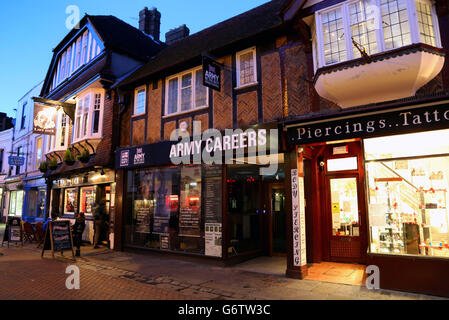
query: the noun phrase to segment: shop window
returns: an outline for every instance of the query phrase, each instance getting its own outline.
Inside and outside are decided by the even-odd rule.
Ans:
[[[369,223],[371,234],[370,250],[375,253],[405,254],[442,257],[449,257],[449,232],[448,228],[449,220],[448,199],[449,183],[449,158],[447,154],[447,147],[442,146],[440,138],[449,134],[449,130],[443,130],[430,132],[369,139],[365,139],[365,151],[367,160],[366,167],[368,194]]]
[[[257,83],[257,76],[256,55],[256,51],[255,47],[236,53],[237,75],[237,87],[241,87]]]
[[[24,191],[11,191],[10,194],[9,214],[11,216],[22,216],[23,202]]]
[[[126,201],[126,205],[129,209],[126,227],[126,244],[136,246],[156,249],[178,251],[215,256],[221,256],[221,210],[216,209],[221,206],[221,169],[212,168],[199,165],[191,166],[156,168],[137,170],[128,175],[128,189]],[[205,249],[205,224],[207,224],[211,238],[208,244],[208,253]],[[203,208],[202,203],[203,193],[206,201]],[[212,194],[211,187],[217,192]]]
[[[69,188],[65,190],[64,203],[64,214],[73,214],[78,211],[78,189],[76,188]]]
[[[184,72],[168,78],[166,86],[166,104],[165,115],[169,115],[177,113],[184,112],[194,109],[208,106],[208,100],[207,98],[208,88],[202,85],[202,68],[195,68],[195,69]]]
[[[84,214],[86,215],[92,215],[93,213],[93,207],[95,203],[96,193],[96,189],[95,185],[90,187],[85,187],[81,188],[81,195],[80,212],[86,213]]]

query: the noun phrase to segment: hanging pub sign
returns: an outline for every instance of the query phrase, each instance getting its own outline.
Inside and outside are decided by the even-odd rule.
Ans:
[[[34,103],[33,127],[33,133],[48,135],[55,135],[56,131],[56,108],[51,106],[47,106],[40,104]]]
[[[54,253],[55,251],[63,253],[62,251],[71,250],[73,259],[75,256],[73,246],[73,241],[71,229],[71,225],[69,220],[58,220],[54,221],[49,221],[46,230],[44,240],[44,244],[42,250],[41,256],[43,256],[45,250],[52,250],[52,256],[54,259]]]
[[[437,130],[449,128],[449,104],[438,104],[440,105],[423,106],[410,106],[382,111],[353,114],[345,116],[340,116],[336,115],[334,118],[288,124],[287,127],[288,141],[292,144],[303,144],[336,140],[342,140],[354,138],[367,138],[397,134],[402,134],[423,131]]]
[[[221,85],[221,65],[217,62],[203,55],[202,59],[203,81],[203,85],[210,88],[214,90],[220,91]]]
[[[25,161],[25,158],[22,156],[9,156],[8,159],[8,164],[11,166],[23,166]]]

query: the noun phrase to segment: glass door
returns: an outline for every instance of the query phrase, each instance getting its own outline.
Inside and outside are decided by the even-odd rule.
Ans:
[[[350,176],[347,175],[343,176],[328,177],[329,199],[328,208],[330,212],[330,229],[329,227],[330,235],[330,259],[337,261],[351,261],[356,262],[361,258],[360,223],[360,205],[359,200],[358,177],[357,175]]]
[[[285,187],[273,186],[271,189],[271,213],[270,211],[271,219],[271,242],[270,255],[286,255],[286,225],[285,202]]]

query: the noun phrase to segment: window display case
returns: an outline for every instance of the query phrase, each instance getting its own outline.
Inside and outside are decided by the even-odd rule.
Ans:
[[[81,204],[80,212],[84,212],[86,216],[87,215],[92,215],[93,213],[93,207],[95,203],[96,199],[96,186],[93,186],[89,187],[82,187],[81,190]]]
[[[389,154],[385,148],[382,154],[375,152],[382,148],[382,144],[365,144],[366,158],[370,159],[366,162],[366,170],[368,193],[369,222],[371,235],[371,243],[370,248],[372,253],[406,254],[441,257],[449,257],[449,232],[448,228],[449,216],[447,207],[449,183],[449,157],[444,154],[425,155],[426,147],[431,148],[434,142],[427,140],[420,140],[426,143],[420,146],[418,138],[408,144],[409,148],[412,143],[418,144],[414,147],[421,156],[406,155],[408,157],[401,157],[401,149],[407,146],[407,139],[403,139],[404,146],[399,146]],[[392,154],[399,157],[393,159]],[[406,151],[410,153],[411,148]],[[368,139],[375,140],[380,138]]]
[[[78,200],[78,189],[76,188],[69,188],[65,190],[64,203],[64,214],[73,214],[77,212]]]

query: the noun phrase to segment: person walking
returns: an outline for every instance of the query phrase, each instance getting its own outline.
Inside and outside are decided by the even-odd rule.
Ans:
[[[101,237],[104,231],[104,227],[106,223],[106,216],[107,218],[106,209],[106,204],[105,200],[101,200],[98,204],[95,205],[94,212],[94,225],[95,229],[94,236],[94,248],[98,248],[98,245],[100,241]]]
[[[80,212],[72,228],[73,228],[73,237],[74,245],[76,248],[76,252],[75,256],[79,257],[80,255],[80,248],[82,240],[82,235],[85,228],[85,216],[83,212]]]

